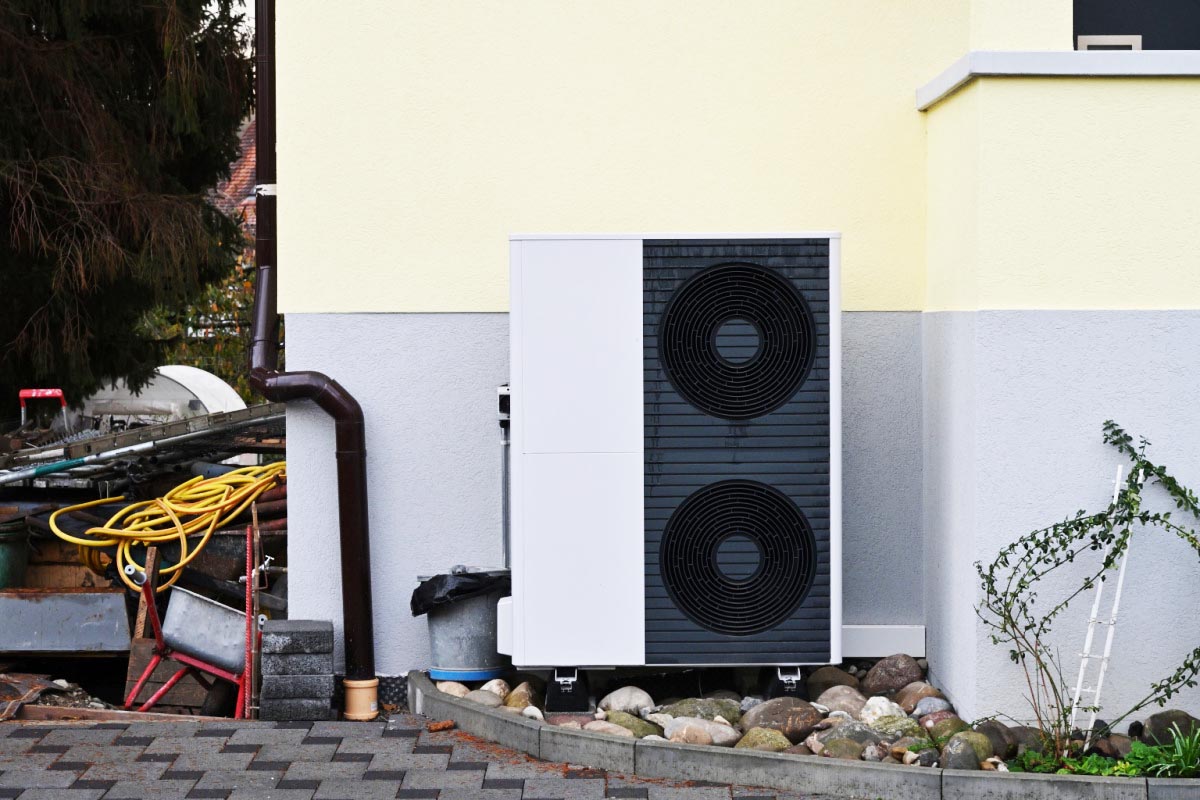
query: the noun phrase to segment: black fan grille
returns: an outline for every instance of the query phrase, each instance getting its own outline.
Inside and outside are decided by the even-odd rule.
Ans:
[[[666,375],[681,396],[706,413],[729,420],[749,420],[775,411],[790,400],[805,380],[815,361],[818,337],[813,315],[800,291],[774,271],[749,263],[726,263],[707,268],[686,281],[664,310],[659,332],[659,348]],[[721,341],[721,332],[732,325],[751,330],[731,342]],[[748,341],[753,352],[730,359],[730,351],[746,350]]]
[[[728,480],[706,486],[686,498],[671,516],[663,533],[659,554],[663,581],[675,604],[698,625],[723,635],[744,636],[765,632],[789,618],[803,602],[813,584],[818,557],[813,531],[804,515],[788,497],[766,484],[745,480]],[[726,551],[746,540],[752,547],[741,546],[740,570],[731,570]],[[746,570],[745,555],[757,548],[757,568]]]

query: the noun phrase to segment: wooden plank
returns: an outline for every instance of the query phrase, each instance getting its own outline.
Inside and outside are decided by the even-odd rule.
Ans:
[[[96,586],[97,576],[87,568],[79,564],[59,564],[31,563],[27,567],[23,581],[24,588],[46,588],[53,589],[76,588],[88,588]]]
[[[181,679],[160,701],[161,705],[193,709],[202,707],[208,692],[192,673]],[[155,643],[153,639],[140,638],[134,640],[131,644],[125,696],[131,691],[152,658]],[[163,660],[153,672],[136,699],[137,703],[145,702],[173,676],[183,665],[177,661]]]
[[[157,587],[160,562],[158,547],[152,545],[147,548],[145,566],[146,580],[150,588],[150,597],[154,599]],[[145,591],[139,593],[138,607],[134,629],[132,639],[140,639],[145,637],[148,620],[148,610]]]

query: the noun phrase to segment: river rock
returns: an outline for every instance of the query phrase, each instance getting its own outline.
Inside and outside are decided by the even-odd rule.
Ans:
[[[524,717],[540,721],[544,720],[544,713],[536,706],[530,705],[523,708],[521,712]]]
[[[1200,728],[1200,721],[1183,711],[1179,710],[1168,710],[1152,714],[1145,722],[1141,740],[1148,744],[1170,745],[1174,738],[1176,725],[1181,735],[1188,736]]]
[[[937,688],[923,681],[915,681],[905,686],[897,692],[894,698],[895,703],[902,707],[906,713],[913,713],[919,701],[926,698],[942,698],[942,693]]]
[[[1046,738],[1042,731],[1036,728],[1027,726],[1011,726],[1008,731],[1016,739],[1018,747],[1018,755],[1028,751],[1043,753],[1046,745]]]
[[[903,708],[883,697],[877,697],[868,698],[858,715],[859,720],[869,725],[884,717],[906,717],[907,713]]]
[[[606,711],[618,711],[636,715],[640,715],[644,709],[653,709],[654,701],[648,693],[636,686],[625,686],[607,694],[600,700],[598,707]]]
[[[668,715],[660,713],[649,713],[644,716],[645,721],[664,729],[671,722],[673,718]]]
[[[620,726],[632,732],[635,737],[640,738],[650,735],[662,735],[663,729],[632,714],[619,711],[608,711],[607,721]]]
[[[494,708],[502,705],[502,698],[493,692],[480,689],[472,691],[465,695],[464,699],[488,707]]]
[[[724,747],[733,747],[742,736],[735,728],[717,723],[707,719],[682,717],[673,719],[664,727],[664,736],[673,741],[678,741],[675,737],[677,733],[687,727],[697,727],[704,730],[709,736],[713,745]]]
[[[522,682],[511,691],[504,700],[504,705],[507,707],[521,709],[535,704],[535,696],[534,691],[528,682]]]
[[[945,719],[958,718],[956,713],[952,711],[939,711],[923,716],[919,718],[919,724],[927,730],[931,729],[935,724]]]
[[[714,744],[712,738],[708,731],[702,726],[689,724],[685,724],[674,728],[668,741],[685,744],[704,745],[706,746]]]
[[[574,712],[547,713],[546,718],[547,723],[553,726],[560,726],[564,723],[570,721],[577,722],[581,728],[585,724],[594,720],[594,716],[590,713]]]
[[[611,722],[604,720],[595,720],[583,726],[583,730],[598,733],[622,737],[634,738],[634,733],[626,728]]]
[[[952,705],[945,699],[941,697],[925,697],[918,701],[911,714],[915,717],[920,718],[938,712],[953,710]]]
[[[732,690],[724,689],[719,689],[702,695],[705,699],[728,700],[741,704],[742,696]]]
[[[566,721],[555,724],[555,727],[577,730],[582,730],[583,726],[579,721],[573,720]]]
[[[995,754],[991,740],[985,734],[969,730],[956,733],[949,741],[960,740],[969,742],[975,751],[978,759],[981,762],[994,756]]]
[[[915,737],[923,735],[923,730],[916,721],[906,716],[884,716],[869,724],[871,728],[879,733],[886,741],[892,741],[902,737]]]
[[[866,746],[863,750],[862,757],[863,761],[880,762],[885,758],[889,757],[889,753],[886,747],[881,744],[877,745],[873,744]]]
[[[503,701],[511,691],[508,683],[502,679],[494,679],[487,682],[480,687],[480,691],[490,692],[495,694]]]
[[[763,728],[777,730],[785,736],[793,743],[799,743],[813,731],[822,718],[821,714],[806,701],[791,697],[780,697],[765,702],[754,707],[741,718],[742,729]]]
[[[863,723],[856,721],[848,721],[829,730],[816,734],[817,740],[823,745],[836,738],[842,738],[851,739],[864,746],[868,744],[877,744],[882,742],[882,737],[875,731]]]
[[[463,698],[472,691],[466,686],[461,683],[452,681],[445,681],[436,683],[436,688],[440,691],[455,697]]]
[[[986,736],[991,742],[993,754],[1003,760],[1014,758],[1017,754],[1018,744],[1017,740],[1009,730],[1007,726],[995,720],[985,720],[975,726],[974,730]]]
[[[938,750],[933,747],[917,751],[914,762],[917,766],[926,767],[934,767],[940,765],[940,754]]]
[[[662,741],[664,742],[669,741],[665,737],[656,735],[650,735],[643,737],[643,741]]]
[[[817,698],[817,703],[830,709],[830,712],[841,711],[857,718],[866,701],[865,696],[853,687],[843,685],[830,687]]]
[[[782,752],[792,745],[786,736],[779,731],[771,728],[751,727],[735,745],[735,749],[750,749],[771,752]]]
[[[752,708],[764,702],[763,697],[753,696],[745,696],[740,703],[740,710],[743,715]]]
[[[736,724],[741,718],[740,704],[731,700],[704,698],[688,698],[671,704],[661,709],[661,713],[667,714],[675,718],[699,718],[711,721],[715,716],[720,716]]]
[[[824,666],[815,670],[805,681],[809,698],[819,698],[825,691],[835,686],[848,686],[857,689],[860,681],[854,676],[836,666]]]
[[[902,760],[905,753],[916,752],[911,749],[915,746],[928,747],[930,744],[929,740],[922,736],[904,736],[892,743],[889,747],[889,753],[892,757]]]
[[[961,719],[957,717],[949,717],[940,720],[928,729],[930,737],[936,741],[941,741],[947,739],[960,732],[967,730],[969,726]]]
[[[821,756],[846,760],[861,760],[865,749],[863,745],[856,741],[844,738],[835,738],[826,743],[821,753]]]
[[[789,747],[783,751],[785,754],[801,756],[810,756],[814,754],[805,744],[797,744]]]
[[[909,684],[922,679],[923,671],[912,657],[904,654],[896,654],[882,659],[874,665],[860,682],[860,690],[867,695],[875,695],[890,694],[898,691]]]
[[[970,741],[955,736],[950,739],[941,750],[940,760],[942,768],[951,769],[980,770],[980,761],[977,752]]]

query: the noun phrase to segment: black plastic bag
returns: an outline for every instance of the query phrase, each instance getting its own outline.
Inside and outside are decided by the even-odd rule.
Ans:
[[[498,591],[506,593],[511,592],[511,575],[507,572],[486,572],[452,571],[452,573],[436,575],[422,581],[413,593],[410,602],[411,612],[414,617],[422,615],[441,606],[473,597]]]

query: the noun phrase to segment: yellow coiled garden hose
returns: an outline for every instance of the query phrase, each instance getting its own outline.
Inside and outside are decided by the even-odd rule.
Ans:
[[[125,564],[133,564],[137,570],[144,570],[144,565],[135,561],[131,549],[136,545],[156,545],[178,540],[181,554],[177,563],[160,568],[160,574],[169,578],[159,584],[157,591],[165,591],[179,579],[183,568],[201,552],[215,531],[239,516],[263,493],[281,482],[286,475],[285,461],[268,465],[240,468],[213,478],[195,477],[176,487],[161,498],[133,503],[121,509],[103,525],[90,528],[78,536],[64,532],[57,524],[58,515],[123,501],[123,496],[101,499],[58,509],[49,518],[50,527],[57,537],[78,547],[81,563],[98,574],[103,574],[102,548],[116,547],[115,557],[117,573],[126,586],[136,592],[141,589],[124,570]],[[203,537],[189,549],[188,537],[199,533]]]

